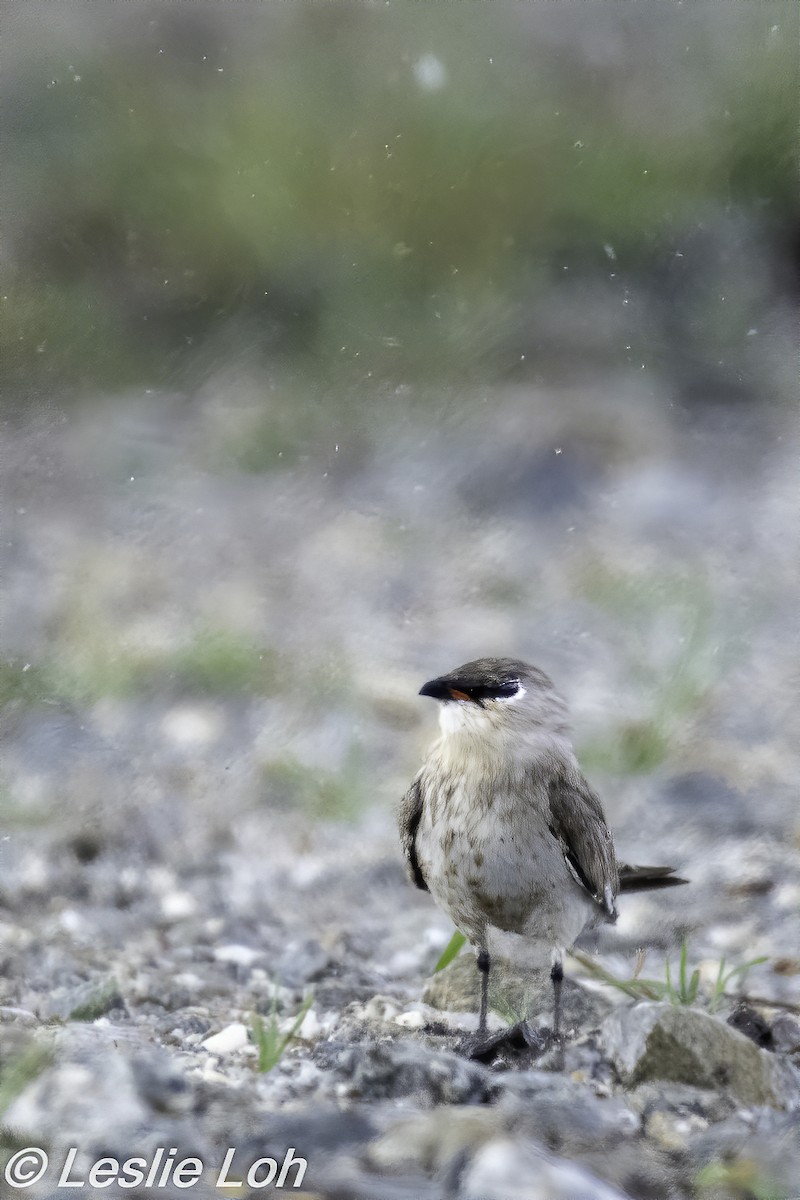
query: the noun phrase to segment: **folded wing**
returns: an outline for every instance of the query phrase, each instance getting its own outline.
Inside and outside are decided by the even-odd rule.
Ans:
[[[549,825],[551,833],[560,841],[565,860],[576,881],[581,884],[612,921],[616,918],[615,900],[620,884],[612,836],[605,820],[601,802],[579,771],[565,770],[552,778],[549,787],[550,817]]]
[[[422,814],[423,804],[423,796],[419,780],[415,779],[402,801],[399,809],[398,820],[401,844],[409,876],[416,886],[423,890],[429,890],[419,865],[416,848],[417,833]]]

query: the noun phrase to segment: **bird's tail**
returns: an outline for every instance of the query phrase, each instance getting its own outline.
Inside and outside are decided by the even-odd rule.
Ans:
[[[672,887],[688,883],[688,880],[678,877],[674,874],[675,868],[619,864],[619,892],[631,892]]]

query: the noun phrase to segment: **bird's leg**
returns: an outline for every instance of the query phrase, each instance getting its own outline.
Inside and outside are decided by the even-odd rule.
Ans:
[[[486,1037],[487,1028],[489,978],[491,965],[490,956],[487,949],[483,948],[479,951],[476,961],[478,969],[481,974],[481,991],[478,1030],[478,1038]]]
[[[554,1017],[552,1031],[535,1029],[529,1020],[524,1020],[513,1026],[490,1035],[487,1030],[489,977],[491,965],[490,954],[482,947],[475,958],[481,975],[481,992],[479,1018],[477,1033],[462,1040],[461,1051],[469,1057],[488,1062],[500,1051],[506,1048],[518,1051],[527,1049],[534,1058],[555,1044],[560,1046],[561,1008],[561,997],[563,978],[562,951],[554,950],[550,975],[554,991]]]
[[[479,1016],[477,1032],[462,1039],[460,1046],[461,1052],[472,1058],[489,1058],[504,1039],[505,1033],[489,1035],[487,1029],[489,980],[491,965],[490,955],[486,947],[481,947],[476,956],[476,963],[481,976],[481,990]]]
[[[562,958],[559,950],[554,953],[554,959],[550,974],[553,985],[554,999],[554,1013],[552,1035],[554,1042],[560,1041],[561,1033],[561,1022],[562,988],[564,975]]]
[[[481,992],[479,1018],[477,1033],[466,1038],[461,1043],[461,1051],[471,1058],[487,1062],[491,1061],[497,1053],[504,1050],[525,1051],[526,1047],[536,1055],[546,1049],[549,1041],[549,1033],[546,1038],[538,1031],[531,1028],[527,1021],[522,1021],[508,1028],[489,1034],[487,1028],[489,979],[491,964],[490,956],[486,948],[481,948],[476,957],[477,966],[481,974]]]
[[[529,1020],[522,1024],[522,1033],[526,1044],[535,1057],[554,1046],[561,1047],[562,988],[564,975],[563,968],[563,951],[559,948],[555,948],[552,955],[550,976],[553,987],[554,1009],[552,1030],[535,1028]]]

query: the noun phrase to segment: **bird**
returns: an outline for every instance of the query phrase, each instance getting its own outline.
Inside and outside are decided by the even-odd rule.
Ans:
[[[546,672],[517,658],[483,657],[424,683],[419,694],[440,702],[440,732],[399,807],[398,818],[401,845],[409,880],[430,894],[468,940],[476,956],[481,985],[477,1036],[465,1040],[465,1051],[472,1057],[482,1057],[497,1047],[505,1037],[520,1036],[535,1053],[561,1040],[561,1000],[564,955],[584,931],[616,920],[619,893],[685,884],[672,867],[619,864],[601,801],[583,775],[573,750],[567,705]],[[497,931],[519,935],[525,962],[535,968],[549,965],[553,989],[553,1030],[537,1032],[527,1019],[500,1036],[487,1033],[489,978]]]

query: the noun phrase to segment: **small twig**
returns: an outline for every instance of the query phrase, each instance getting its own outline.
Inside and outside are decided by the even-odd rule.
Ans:
[[[649,985],[650,981],[636,979],[628,981],[617,979],[612,973],[608,971],[596,960],[574,949],[570,952],[570,956],[579,963],[594,977],[636,999],[656,999]]]

